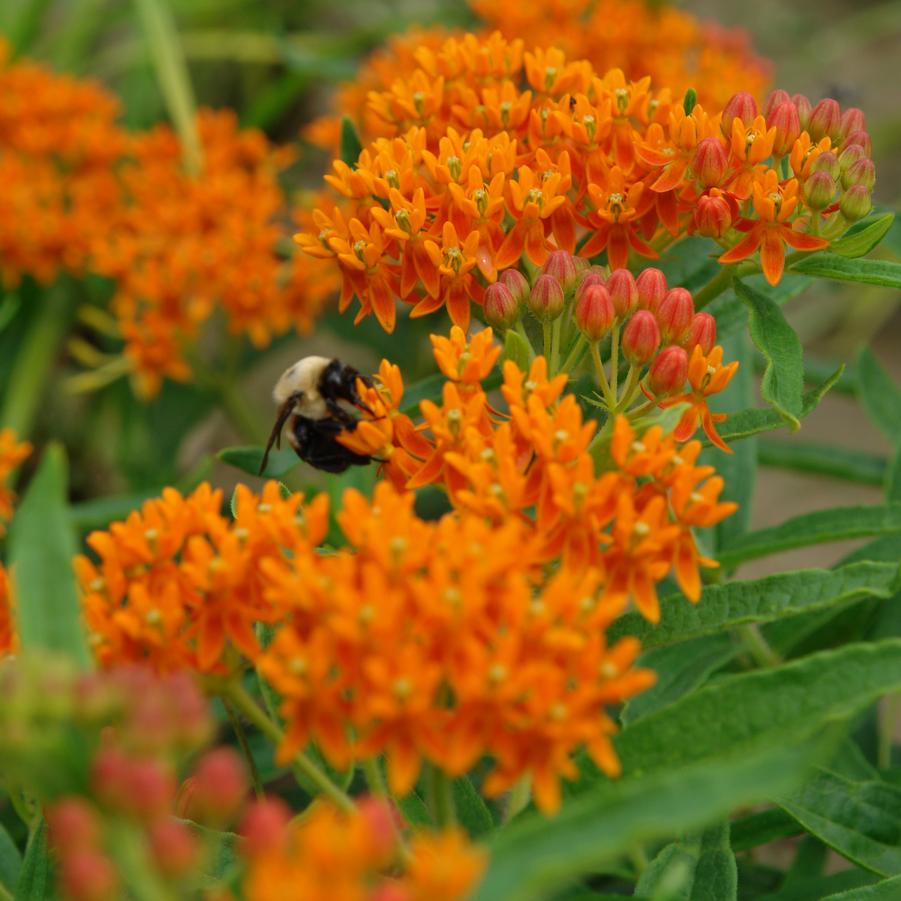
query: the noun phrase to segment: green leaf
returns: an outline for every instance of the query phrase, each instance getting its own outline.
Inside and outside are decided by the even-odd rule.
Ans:
[[[447,382],[447,377],[440,373],[435,373],[405,387],[401,412],[410,415],[418,414],[420,403],[424,400],[429,400],[441,404],[443,387]],[[497,367],[483,380],[482,385],[485,391],[493,391],[502,384],[502,375]]]
[[[22,857],[16,845],[5,828],[0,824],[0,885],[6,888],[11,894],[19,879],[22,867]]]
[[[857,360],[858,374],[858,393],[865,408],[875,424],[884,432],[894,445],[901,443],[901,389],[894,382],[870,350],[866,348],[860,352]]]
[[[730,287],[704,308],[715,317],[717,324],[717,335],[720,342],[725,338],[744,331],[747,323],[747,308],[743,300],[737,293],[734,287]],[[774,304],[781,307],[791,299],[805,291],[812,283],[812,279],[786,273],[777,286],[770,286],[762,275],[751,275],[742,279],[743,284],[769,297]]]
[[[256,477],[277,479],[283,477],[300,463],[298,456],[291,448],[273,449],[270,453],[265,471],[261,474],[259,472],[265,450],[261,447],[241,446],[226,448],[220,451],[216,455],[219,460],[244,472]]]
[[[858,223],[840,239],[831,243],[830,248],[831,253],[844,257],[854,258],[864,256],[873,250],[882,240],[891,228],[895,217],[894,213],[890,212],[871,217]]]
[[[347,116],[343,116],[341,122],[340,149],[340,157],[349,167],[355,167],[356,164],[362,151],[362,145],[355,125],[351,119]]]
[[[791,272],[815,277],[877,285],[901,290],[901,264],[884,260],[864,259],[851,259],[831,253],[816,253],[802,258],[791,264]]]
[[[803,406],[803,349],[799,338],[787,321],[780,309],[769,296],[753,290],[737,279],[733,284],[736,292],[749,308],[749,329],[752,340],[768,361],[761,384],[761,394],[785,419],[793,430],[799,429]]]
[[[44,901],[52,896],[51,877],[51,860],[47,844],[45,824],[42,820],[39,825],[30,835],[26,849],[19,878],[15,888],[15,901]]]
[[[532,354],[532,350],[531,346],[525,338],[514,330],[511,329],[506,332],[504,339],[504,344],[503,359],[513,361],[519,369],[524,372],[528,372],[529,367]]]
[[[11,566],[17,594],[17,629],[23,649],[40,649],[64,653],[81,665],[88,665],[89,658],[83,630],[72,561],[76,551],[75,539],[70,524],[67,502],[67,462],[62,446],[52,444],[47,448],[37,473],[28,488],[11,526],[9,540]]]
[[[451,786],[454,803],[458,818],[461,824],[472,838],[477,838],[491,832],[495,824],[490,810],[484,799],[474,787],[468,777],[464,776],[453,780]]]
[[[886,474],[887,461],[884,456],[854,451],[828,444],[788,442],[775,439],[763,439],[759,446],[759,458],[762,465],[833,477],[862,484],[882,485]]]
[[[813,877],[785,884],[777,891],[760,895],[753,895],[756,901],[821,901],[827,895],[831,897],[834,892],[849,892],[850,896],[856,900],[857,896],[856,892],[873,883],[876,877],[862,870],[850,869],[835,873]]]
[[[842,721],[880,698],[901,688],[901,639],[891,639],[878,642],[850,644],[833,651],[825,651],[776,667],[719,678],[671,705],[641,719],[624,729],[614,740],[626,775],[635,776],[675,769],[689,762],[716,761],[741,753],[751,753],[766,747],[785,746],[822,732],[829,723]],[[575,790],[596,791],[598,780],[582,779]]]
[[[686,116],[691,115],[692,111],[697,103],[697,94],[694,88],[689,87],[684,94],[683,103],[683,108]]]
[[[871,885],[857,888],[836,894],[831,894],[822,898],[821,901],[897,901],[901,896],[901,875]]]
[[[901,446],[900,444],[887,468],[885,476],[885,498],[888,503],[901,503]]]
[[[397,799],[397,803],[405,820],[414,826],[430,827],[434,826],[432,818],[427,806],[422,798],[417,791],[411,791],[405,796]]]
[[[732,822],[730,832],[732,849],[737,852],[747,850],[787,837],[796,835],[802,830],[798,823],[781,809],[776,808],[758,812]]]
[[[749,409],[730,415],[725,423],[718,430],[722,438],[728,442],[747,438],[751,436],[783,427],[786,423],[783,417],[773,409]],[[818,406],[823,397],[841,377],[844,367],[839,367],[831,377],[806,393],[803,398],[800,418],[804,418]]]
[[[834,569],[808,569],[781,573],[759,579],[705,587],[699,602],[694,605],[678,593],[661,600],[661,618],[658,625],[650,625],[639,613],[627,613],[614,623],[609,634],[611,641],[628,634],[639,638],[645,650],[664,647],[711,634],[721,634],[726,630],[743,624],[771,622],[798,614],[841,606],[866,597],[890,598],[899,590],[899,568],[897,563],[858,562]]]
[[[636,892],[655,897],[664,897],[669,901],[734,901],[737,897],[737,870],[735,858],[730,847],[728,821],[705,830],[698,836],[670,844],[662,849],[641,876],[636,886]]]
[[[704,827],[728,814],[734,808],[771,795],[776,785],[794,786],[803,775],[812,747],[794,750],[770,749],[748,757],[717,760],[702,765],[682,759],[643,779],[593,783],[590,792],[569,801],[550,823],[537,813],[521,817],[496,834],[490,845],[490,865],[471,901],[529,901],[551,897],[553,890],[647,842]]]
[[[674,702],[703,684],[711,674],[722,667],[738,653],[740,647],[726,635],[713,635],[665,647],[652,648],[642,653],[636,665],[652,669],[657,675],[656,683],[627,702],[620,715],[621,724],[628,725],[645,716]]]
[[[805,830],[856,864],[883,876],[901,875],[901,789],[880,780],[852,780],[820,767],[801,788],[787,796],[779,798],[779,805],[803,826]]]

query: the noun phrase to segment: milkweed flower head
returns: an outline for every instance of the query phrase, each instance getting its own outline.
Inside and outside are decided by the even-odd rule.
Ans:
[[[13,517],[15,494],[6,484],[14,470],[30,455],[33,446],[28,442],[20,442],[12,429],[2,429],[0,433],[0,537],[5,533],[5,524]],[[14,601],[12,580],[4,564],[0,560],[0,658],[16,650],[17,642],[14,615]]]

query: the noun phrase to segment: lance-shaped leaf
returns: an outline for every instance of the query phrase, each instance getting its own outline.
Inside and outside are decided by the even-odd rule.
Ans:
[[[887,461],[884,456],[849,450],[829,444],[817,444],[769,439],[761,440],[759,447],[759,460],[763,465],[809,473],[829,476],[861,484],[882,485],[886,477]]]
[[[901,875],[889,879],[883,880],[875,884],[824,896],[820,901],[897,901],[901,896]]]
[[[901,264],[885,260],[863,259],[854,259],[830,253],[816,253],[802,258],[791,264],[791,272],[814,277],[871,284],[890,288],[901,289]]]
[[[830,252],[839,256],[854,258],[864,256],[874,249],[882,240],[890,230],[895,218],[895,213],[889,212],[877,215],[857,223],[841,238],[831,243]]]
[[[857,365],[858,381],[858,392],[863,404],[873,421],[886,435],[893,444],[901,444],[901,391],[870,350],[865,348],[858,357]]]
[[[351,167],[355,166],[362,150],[362,145],[354,123],[349,117],[345,116],[341,119],[340,153],[341,160]]]
[[[216,455],[219,460],[248,474],[265,478],[281,478],[299,464],[300,460],[294,451],[290,448],[274,449],[270,451],[265,471],[261,475],[259,471],[264,452],[263,447],[245,446],[221,449]]]

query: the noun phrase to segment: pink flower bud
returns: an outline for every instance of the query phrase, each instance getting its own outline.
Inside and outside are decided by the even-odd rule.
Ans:
[[[67,901],[110,901],[118,897],[118,876],[112,863],[106,855],[96,851],[85,849],[66,856],[60,861],[59,884]]]
[[[65,855],[77,849],[85,849],[96,845],[99,837],[99,821],[95,809],[84,799],[73,797],[62,799],[46,809],[46,817],[52,846],[60,855]]]
[[[627,315],[638,306],[638,289],[634,278],[628,269],[615,269],[609,276],[605,286],[612,300],[617,315],[623,317]]]
[[[370,835],[374,842],[379,853],[384,856],[390,856],[396,844],[398,831],[401,827],[402,823],[395,808],[386,801],[373,797],[363,797],[357,801],[357,806],[360,816],[369,828]]]
[[[838,136],[841,125],[841,112],[838,102],[831,98],[824,98],[817,103],[811,114],[807,129],[812,139],[816,142],[827,136]]]
[[[244,763],[239,755],[229,748],[222,747],[208,752],[198,761],[194,771],[194,781],[193,808],[196,813],[196,818],[203,822],[222,824],[232,821],[239,812],[245,800],[248,786]]]
[[[591,285],[586,291],[582,292],[576,301],[573,314],[577,327],[590,341],[596,341],[605,336],[612,327],[615,317],[615,308],[608,292],[603,285]]]
[[[807,96],[799,93],[792,96],[792,101],[798,110],[800,123],[802,130],[807,130],[812,112],[813,106],[811,102]]]
[[[528,281],[518,269],[506,269],[499,274],[499,282],[506,286],[513,296],[518,306],[524,305],[527,301],[530,290]]]
[[[849,135],[855,132],[866,132],[865,114],[861,109],[854,107],[850,107],[844,111],[841,118],[840,133],[840,137],[845,138]]]
[[[826,172],[834,179],[838,178],[841,172],[841,168],[839,159],[833,151],[825,151],[814,158],[811,164],[811,172],[817,172],[821,171]]]
[[[679,393],[684,385],[688,374],[689,357],[685,349],[678,346],[670,346],[661,351],[654,360],[650,368],[648,378],[648,386],[652,394],[658,397],[672,396]]]
[[[810,209],[818,211],[823,210],[833,202],[836,188],[835,179],[826,171],[814,171],[804,183],[802,193],[806,204]]]
[[[732,211],[727,200],[721,195],[711,195],[705,194],[698,198],[694,213],[694,225],[697,232],[705,237],[720,238],[731,228],[733,220]]]
[[[842,175],[842,186],[847,189],[854,185],[864,185],[868,190],[872,191],[876,180],[876,171],[874,162],[867,158],[862,158],[849,166]]]
[[[850,222],[855,222],[865,217],[870,211],[872,207],[871,192],[864,184],[857,184],[850,187],[843,195],[840,202],[840,211],[843,217]]]
[[[787,101],[774,108],[772,112],[767,119],[767,126],[776,128],[776,135],[774,143],[774,154],[780,157],[790,152],[801,131],[800,121],[797,109],[791,102]]]
[[[777,107],[786,102],[791,103],[792,99],[786,90],[776,89],[769,94],[765,102],[763,113],[769,126],[771,124],[769,121],[773,112]]]
[[[691,326],[694,315],[694,306],[692,296],[685,288],[675,287],[668,292],[656,311],[656,317],[664,343],[677,342]]]
[[[291,810],[281,799],[273,797],[255,801],[250,805],[238,832],[244,839],[244,850],[250,857],[267,851],[279,845],[284,837],[285,831],[292,816]]]
[[[872,154],[872,142],[869,134],[864,131],[856,131],[850,133],[842,142],[840,148],[843,151],[851,146],[858,145],[862,148],[865,156],[870,157]]]
[[[197,838],[184,823],[173,818],[163,818],[150,827],[148,839],[152,856],[157,867],[166,877],[176,878],[190,871],[197,861],[199,849]]]
[[[495,282],[486,289],[484,296],[483,307],[485,319],[493,328],[504,330],[514,325],[520,319],[520,307],[509,288],[501,282]]]
[[[527,303],[530,310],[537,318],[543,321],[549,321],[558,317],[563,311],[565,303],[565,297],[563,289],[559,281],[551,275],[540,275],[533,285]]]
[[[638,291],[638,305],[640,309],[646,309],[654,312],[665,295],[668,288],[664,273],[659,268],[649,267],[642,270],[637,277],[636,284]]]
[[[722,131],[728,140],[731,135],[733,119],[739,118],[745,126],[749,126],[758,114],[758,107],[755,98],[749,92],[738,92],[731,97],[724,107],[721,122]]]
[[[682,345],[690,352],[696,346],[700,346],[705,356],[712,350],[716,342],[716,322],[714,317],[706,312],[699,312],[694,317]]]
[[[630,319],[623,330],[621,344],[624,357],[633,365],[643,365],[648,362],[654,357],[661,340],[660,331],[654,316],[650,311],[638,310]]]
[[[691,166],[697,179],[705,189],[719,184],[725,174],[728,167],[728,159],[724,145],[719,138],[709,137],[701,140],[696,147]]]
[[[542,274],[553,276],[561,285],[566,295],[570,295],[575,289],[578,282],[579,268],[573,255],[563,250],[551,252],[541,270]]]

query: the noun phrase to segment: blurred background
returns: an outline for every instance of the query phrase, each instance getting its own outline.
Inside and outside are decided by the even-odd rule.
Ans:
[[[234,109],[242,126],[262,129],[271,140],[297,147],[300,155],[284,175],[287,197],[318,186],[330,154],[308,142],[304,126],[333,110],[338,84],[353,81],[362,61],[391,35],[413,26],[480,27],[480,21],[466,3],[414,0],[333,3],[322,0],[168,0],[198,105]],[[898,209],[901,198],[901,1],[865,2],[846,0],[756,0],[752,3],[687,0],[673,5],[711,23],[744,30],[755,53],[772,61],[771,84],[813,98],[828,96],[865,109],[878,173],[874,200],[882,209]],[[132,129],[144,129],[167,119],[167,107],[141,15],[157,0],[0,0],[0,31],[18,52],[63,73],[96,79],[120,99],[120,122]],[[873,464],[870,475],[851,482],[800,475],[788,468],[777,444],[789,439],[783,434],[761,441],[760,454],[769,465],[756,488],[752,524],[762,526],[782,521],[793,513],[836,505],[879,501],[888,442],[874,429],[853,398],[853,361],[847,376],[791,441],[837,444],[869,453]],[[788,313],[804,339],[811,367],[825,369],[831,361],[852,361],[857,350],[871,339],[877,356],[901,381],[901,298],[883,289],[822,282],[789,304]],[[78,440],[81,419],[67,423],[76,455],[82,455],[80,492],[151,490],[149,479],[162,477],[158,466],[140,464],[141,456],[176,455],[171,475],[185,474],[211,448],[235,441],[225,418],[206,407],[179,406],[181,419],[173,425],[167,404],[179,389],[170,387],[147,407],[145,427],[126,451],[135,461],[123,487]],[[246,393],[265,421],[269,415],[268,387],[282,367],[310,349],[346,354],[363,369],[385,354],[416,369],[415,343],[388,338],[370,323],[356,331],[332,312],[325,315],[308,337],[282,336],[247,376]],[[830,546],[810,549],[765,562],[767,569],[830,563],[849,549]],[[878,254],[901,257],[901,229],[896,225]],[[185,441],[161,437],[167,428]],[[762,572],[749,565],[744,576]]]

